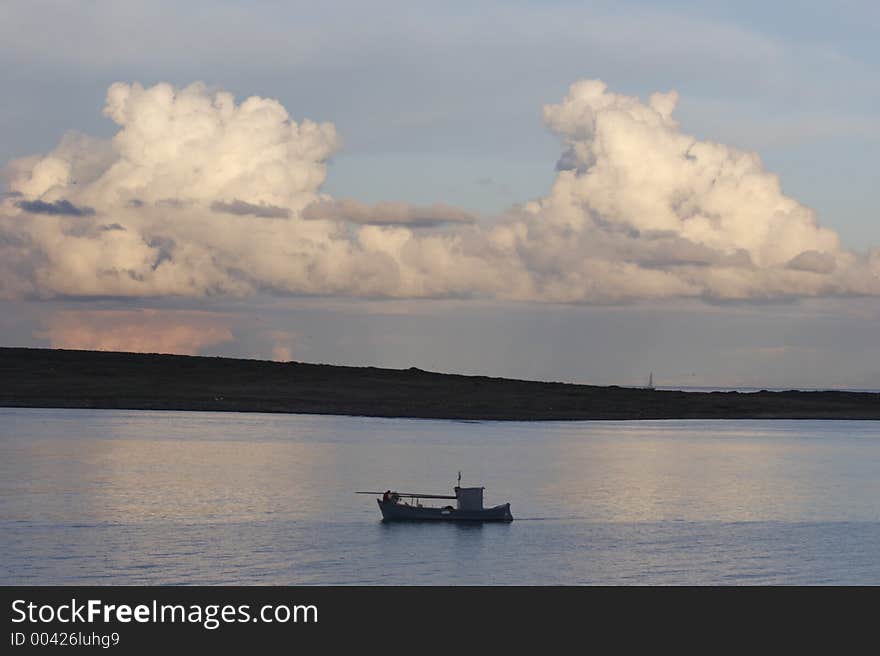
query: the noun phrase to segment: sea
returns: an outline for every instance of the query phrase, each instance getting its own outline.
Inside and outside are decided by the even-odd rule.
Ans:
[[[447,421],[280,414],[0,408],[0,585],[92,584],[433,585],[772,585],[880,584],[880,421],[741,420],[532,422]],[[483,485],[487,504],[510,502],[515,521],[508,524],[383,523],[373,493],[387,490],[450,494],[460,470],[463,486]]]

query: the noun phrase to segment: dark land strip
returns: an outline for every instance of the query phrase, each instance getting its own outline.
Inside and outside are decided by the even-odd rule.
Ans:
[[[32,407],[267,412],[475,420],[611,420],[660,419],[880,419],[880,394],[839,391],[687,392],[543,382],[435,373],[412,368],[404,370],[208,357],[42,349],[0,348],[0,407]]]

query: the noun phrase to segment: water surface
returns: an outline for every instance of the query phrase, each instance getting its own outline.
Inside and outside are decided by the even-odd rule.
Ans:
[[[551,584],[880,583],[880,422],[852,421],[467,422],[266,414],[0,408],[0,584]],[[485,484],[487,504],[510,501],[516,521],[509,525],[383,524],[374,500],[353,491],[386,489],[448,493],[461,469],[464,484]]]

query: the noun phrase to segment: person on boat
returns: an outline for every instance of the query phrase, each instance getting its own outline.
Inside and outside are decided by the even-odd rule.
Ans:
[[[391,491],[390,490],[386,490],[383,495],[382,499],[383,503],[388,503],[390,499],[391,495]]]

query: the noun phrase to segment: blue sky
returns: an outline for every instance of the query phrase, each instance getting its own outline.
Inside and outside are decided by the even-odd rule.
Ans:
[[[544,193],[551,181],[559,144],[540,122],[540,106],[559,99],[572,80],[599,76],[620,92],[644,96],[656,90],[676,89],[682,94],[677,114],[685,132],[759,152],[789,193],[812,208],[853,247],[880,242],[874,185],[880,148],[880,88],[878,84],[880,11],[873,2],[695,2],[324,3],[230,2],[6,3],[3,9],[0,81],[8,91],[0,115],[0,160],[50,149],[68,128],[109,136],[115,127],[98,113],[106,87],[116,80],[185,84],[199,79],[241,95],[260,94],[280,99],[294,116],[334,121],[346,143],[333,162],[326,187],[330,193],[374,200],[391,197],[420,202],[442,200],[490,214]]]
[[[334,123],[345,144],[330,162],[324,192],[369,203],[385,200],[451,204],[488,218],[546,193],[554,179],[561,143],[542,123],[541,106],[559,101],[574,80],[599,77],[617,92],[646,98],[655,91],[678,90],[680,98],[675,115],[685,133],[759,153],[767,168],[780,176],[785,193],[817,211],[821,224],[837,231],[845,247],[861,251],[880,245],[877,174],[880,157],[880,4],[873,2],[616,2],[327,2],[5,2],[0,9],[0,81],[5,97],[0,109],[0,161],[51,150],[68,129],[109,138],[117,128],[99,113],[107,87],[117,81],[184,85],[198,79],[242,97],[254,94],[279,99],[297,120],[305,117]],[[404,366],[424,343],[437,343],[428,326],[396,328],[392,322],[368,330],[406,334],[408,358],[379,354],[354,334],[308,348],[301,339],[296,356],[324,359],[348,339],[347,361]],[[741,309],[756,323],[750,328],[713,324],[721,309],[688,309],[719,338],[707,341],[704,357],[720,343],[754,342],[763,316],[771,334],[783,316],[794,326],[815,316],[812,310],[779,307]],[[488,343],[497,323],[475,306],[445,311],[434,305],[427,314],[444,317],[446,331],[465,325],[474,343]],[[594,379],[623,383],[639,375],[645,355],[600,359]],[[615,310],[556,308],[561,323],[592,320],[606,336]],[[819,374],[789,356],[778,384],[820,384]],[[880,365],[864,370],[852,359],[833,384],[880,382]],[[869,314],[848,320],[853,332],[877,328],[876,300],[856,300]],[[743,383],[750,374],[731,370],[700,373],[698,384]],[[6,326],[8,341],[43,344],[28,322]],[[520,375],[529,368],[497,355],[487,357],[483,369]],[[553,339],[576,351],[584,334],[579,326],[555,331]],[[43,316],[53,302],[7,302],[22,316]],[[561,358],[557,364],[537,367],[539,377],[577,378]],[[798,331],[755,346],[754,363]],[[516,329],[512,351],[527,352],[530,330]],[[819,321],[825,331],[815,345],[827,355],[834,327]],[[530,309],[506,307],[491,316],[528,317]],[[660,309],[640,308],[659,326],[671,325]],[[177,302],[126,300],[124,308]],[[330,309],[307,309],[309,326]],[[665,354],[687,350],[680,341],[662,347]],[[295,319],[275,319],[296,333]],[[226,349],[246,351],[243,337]],[[339,312],[361,313],[356,303]]]

